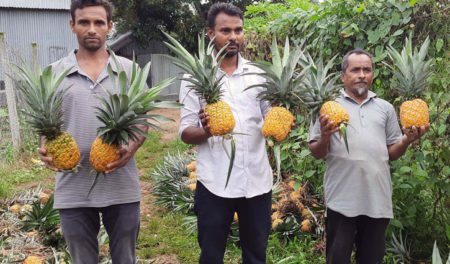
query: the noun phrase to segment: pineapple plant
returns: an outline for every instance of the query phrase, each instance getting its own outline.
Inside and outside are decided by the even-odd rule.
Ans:
[[[325,66],[321,57],[316,63],[308,53],[306,56],[300,59],[302,66],[308,68],[308,72],[303,80],[304,82],[301,91],[302,97],[301,95],[303,105],[309,110],[313,124],[319,115],[329,115],[328,121],[333,121],[333,128],[339,127],[339,133],[343,138],[348,153],[349,151],[347,137],[346,128],[349,123],[349,114],[339,103],[333,100],[339,95],[340,86],[335,83],[340,77],[338,72],[328,74],[328,71],[333,67],[336,56],[334,56]]]
[[[174,38],[167,33],[163,32],[170,42],[164,42],[167,47],[179,57],[168,56],[177,66],[184,70],[189,75],[180,79],[189,83],[188,88],[193,92],[198,95],[200,99],[206,101],[205,112],[209,114],[209,118],[210,133],[214,136],[222,136],[223,142],[226,138],[231,140],[231,153],[226,149],[224,143],[223,145],[230,160],[225,187],[227,187],[233,166],[235,154],[235,142],[233,138],[233,130],[235,126],[234,116],[230,107],[222,98],[224,90],[221,89],[222,85],[222,80],[225,75],[217,77],[217,73],[220,68],[221,63],[225,56],[223,56],[227,45],[226,45],[214,55],[214,42],[212,39],[205,49],[205,43],[204,32],[198,36],[198,55],[194,56],[189,52]]]
[[[245,89],[251,89],[257,87],[261,87],[266,88],[257,96],[262,100],[268,101],[273,106],[265,116],[262,131],[263,136],[267,139],[269,146],[274,146],[274,151],[277,167],[277,183],[281,181],[280,168],[280,144],[274,145],[274,141],[278,143],[285,140],[295,119],[294,115],[292,111],[299,106],[299,96],[295,93],[302,82],[302,77],[305,70],[300,73],[296,71],[297,64],[303,53],[301,49],[297,46],[291,53],[288,38],[286,38],[282,59],[278,50],[276,37],[272,39],[271,51],[272,55],[272,63],[264,61],[258,61],[250,63],[263,71],[259,73],[251,73],[261,76],[265,79],[265,83],[251,86]]]
[[[392,66],[386,63],[384,63],[392,72],[398,84],[394,86],[396,90],[406,101],[403,102],[400,107],[400,121],[402,126],[408,129],[414,126],[416,127],[427,126],[429,122],[428,104],[420,98],[427,86],[427,79],[431,74],[431,59],[425,62],[425,60],[430,42],[428,36],[419,50],[412,47],[412,35],[411,35],[405,39],[405,44],[400,53],[391,46],[387,47],[387,52],[394,65]]]
[[[150,114],[145,114],[149,111],[160,108],[169,107],[177,107],[182,106],[178,103],[166,102],[154,102],[162,97],[157,94],[163,89],[172,83],[174,78],[163,80],[147,91],[146,82],[150,67],[150,63],[147,63],[143,69],[139,70],[136,63],[133,59],[132,72],[131,77],[129,80],[126,73],[121,67],[113,51],[109,49],[110,55],[119,70],[117,81],[110,64],[108,67],[108,72],[113,83],[116,87],[116,94],[106,90],[108,98],[98,97],[103,107],[96,107],[96,117],[105,125],[97,128],[97,137],[94,141],[91,148],[89,160],[91,165],[96,172],[94,181],[88,193],[88,197],[98,181],[100,175],[104,175],[107,169],[107,165],[114,162],[121,157],[116,152],[124,145],[128,145],[130,139],[134,141],[138,139],[137,135],[141,135],[147,137],[148,135],[136,126],[148,126],[158,130],[162,128],[147,121],[148,119],[158,121],[159,119],[173,121],[173,120],[160,115]]]
[[[24,96],[25,101],[29,108],[23,112],[31,118],[29,122],[39,135],[45,137],[45,148],[47,151],[47,156],[52,158],[50,165],[56,168],[60,171],[75,171],[80,159],[80,152],[77,144],[74,138],[68,133],[61,130],[63,123],[62,118],[63,114],[62,109],[63,96],[67,89],[59,90],[58,88],[70,70],[70,68],[58,73],[53,72],[51,64],[42,71],[38,64],[34,69],[23,62],[23,66],[17,66],[11,67],[18,77],[17,85]]]

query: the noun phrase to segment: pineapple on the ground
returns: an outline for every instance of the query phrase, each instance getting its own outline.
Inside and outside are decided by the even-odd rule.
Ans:
[[[262,84],[249,86],[247,89],[258,87],[266,88],[257,96],[262,100],[268,101],[272,107],[265,117],[262,132],[263,136],[267,139],[269,146],[274,146],[274,151],[277,167],[277,183],[281,180],[280,169],[280,144],[274,145],[274,139],[277,143],[286,139],[295,120],[293,112],[300,104],[299,96],[296,93],[302,82],[302,77],[305,71],[297,72],[297,65],[304,52],[297,46],[291,53],[288,38],[286,38],[282,59],[278,50],[276,37],[272,39],[271,51],[272,55],[272,63],[264,61],[259,61],[250,63],[262,70],[260,73],[252,73],[263,77],[266,81]]]
[[[150,68],[150,63],[147,63],[143,69],[139,69],[135,61],[133,61],[132,74],[129,79],[125,72],[121,67],[114,54],[110,49],[110,53],[119,71],[117,81],[110,65],[108,65],[108,70],[110,77],[116,85],[117,93],[112,93],[107,90],[108,98],[98,97],[103,107],[97,107],[96,117],[105,125],[97,129],[97,137],[91,147],[89,161],[92,166],[97,173],[93,184],[89,191],[88,197],[97,182],[100,174],[104,174],[107,169],[107,165],[114,162],[121,157],[117,152],[123,145],[128,145],[130,139],[136,141],[139,135],[147,137],[148,136],[139,126],[147,126],[157,129],[162,129],[154,124],[148,122],[148,119],[155,121],[159,119],[173,121],[173,120],[160,115],[150,114],[145,114],[149,111],[160,108],[173,107],[180,107],[180,104],[171,102],[155,102],[162,98],[158,93],[173,82],[173,78],[167,79],[160,82],[150,89],[147,89],[146,82]]]
[[[47,156],[52,158],[50,165],[61,171],[75,171],[80,159],[80,152],[77,144],[72,136],[68,133],[61,130],[63,124],[62,117],[62,108],[63,96],[67,89],[58,90],[61,83],[68,73],[70,69],[66,69],[58,74],[53,72],[51,65],[46,67],[42,72],[40,66],[36,66],[34,69],[24,63],[23,67],[19,66],[11,67],[20,80],[16,83],[23,95],[28,108],[24,113],[30,117],[29,122],[39,135],[45,137],[45,148],[47,151]]]
[[[303,67],[308,67],[308,72],[304,79],[304,85],[302,88],[301,98],[305,107],[309,110],[313,124],[319,115],[329,115],[328,120],[329,122],[333,121],[333,127],[339,127],[339,134],[342,136],[348,153],[349,151],[347,139],[346,128],[349,123],[349,114],[339,103],[333,100],[339,95],[339,93],[341,86],[335,83],[340,77],[337,72],[328,74],[328,71],[333,67],[335,56],[324,66],[322,58],[314,61],[310,55],[306,53],[306,56],[300,60]]]
[[[429,118],[428,105],[420,98],[427,87],[427,79],[431,74],[431,59],[425,62],[429,44],[429,37],[426,38],[419,51],[415,48],[412,47],[412,37],[410,34],[410,38],[406,38],[404,47],[400,53],[391,46],[386,49],[394,65],[392,66],[386,63],[384,63],[392,72],[394,77],[398,83],[395,87],[396,91],[401,95],[403,100],[407,100],[402,103],[400,107],[400,121],[402,126],[406,128],[410,128],[414,126],[418,128],[429,124]]]
[[[39,257],[35,256],[30,256],[26,258],[23,264],[42,264],[43,262]]]
[[[163,32],[171,43],[164,42],[169,49],[179,57],[169,56],[175,64],[186,72],[189,75],[180,79],[190,83],[189,87],[191,92],[195,93],[206,102],[205,110],[209,115],[209,119],[210,133],[214,136],[222,136],[224,140],[231,139],[231,148],[230,161],[225,188],[227,187],[233,166],[235,151],[235,142],[232,136],[235,125],[235,121],[230,107],[226,102],[221,100],[224,90],[220,89],[222,85],[221,81],[225,75],[217,76],[222,61],[224,57],[223,55],[227,45],[226,45],[214,55],[214,42],[212,39],[206,48],[204,34],[198,35],[198,55],[194,56],[189,52],[174,38],[167,33]]]

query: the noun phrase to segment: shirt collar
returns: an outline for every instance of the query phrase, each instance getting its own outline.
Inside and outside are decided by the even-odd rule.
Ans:
[[[238,53],[238,64],[236,69],[233,73],[232,75],[238,74],[239,75],[247,71],[248,71],[249,68],[248,61],[242,57],[240,53]],[[217,61],[214,60],[213,63],[214,66],[217,65]],[[222,71],[219,67],[219,71],[218,72],[222,73],[222,74],[226,72]],[[214,59],[214,55],[210,55],[213,56]]]
[[[71,69],[68,74],[69,75],[75,72],[82,72],[80,68],[77,60],[76,55],[77,50],[75,49],[69,53],[64,62],[64,66],[67,68],[71,67]],[[107,64],[111,65],[112,70],[114,73],[118,73],[118,70],[116,65],[111,56],[109,56]]]

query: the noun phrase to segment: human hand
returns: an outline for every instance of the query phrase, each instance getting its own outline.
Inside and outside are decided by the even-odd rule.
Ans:
[[[137,143],[134,143],[136,142],[130,140],[128,145],[122,145],[121,147],[116,153],[120,155],[119,159],[107,165],[107,170],[104,172],[107,173],[107,174],[113,172],[122,167],[126,165],[131,158],[133,157],[136,152],[138,148],[139,147],[136,147]]]
[[[203,128],[205,132],[208,137],[211,137],[212,135],[210,131],[210,127],[209,122],[210,118],[208,113],[206,112],[204,108],[201,108],[199,112],[199,118],[201,122]]]
[[[51,165],[51,163],[53,160],[53,158],[48,156],[47,155],[47,151],[45,147],[46,137],[44,136],[40,136],[40,147],[38,148],[38,152],[40,156],[40,159],[44,164],[47,168],[53,171],[57,172],[58,170],[57,168]]]
[[[339,128],[334,126],[334,122],[332,121],[328,122],[329,115],[320,115],[319,119],[321,132],[321,137],[324,141],[329,142],[331,139],[332,134],[338,131],[339,129]]]
[[[412,126],[411,128],[407,128],[403,127],[402,129],[404,133],[406,136],[408,142],[407,143],[409,144],[417,140],[423,136],[429,129],[430,128],[430,124],[428,124],[425,126],[418,127]]]

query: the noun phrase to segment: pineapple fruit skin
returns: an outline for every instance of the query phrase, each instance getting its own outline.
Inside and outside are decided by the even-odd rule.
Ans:
[[[342,122],[349,122],[349,115],[348,113],[338,102],[334,101],[326,101],[322,106],[320,110],[320,114],[323,115],[327,115],[329,116],[328,121],[329,122],[333,121],[334,127],[338,127]]]
[[[230,106],[226,102],[222,101],[218,101],[218,102],[206,105],[205,110],[209,115],[210,119],[209,121],[210,129],[211,134],[215,136],[225,135],[226,134],[232,132],[235,126],[235,121]]]
[[[274,138],[278,142],[284,140],[288,134],[291,130],[291,126],[294,121],[294,116],[290,111],[283,107],[272,107],[270,111],[266,115],[263,126],[262,131],[263,136],[266,138],[270,136]]]
[[[81,156],[78,146],[74,138],[67,132],[63,132],[63,133],[54,139],[45,143],[45,147],[47,151],[47,156],[54,158],[50,164],[51,165],[61,170],[69,170],[77,166]]]
[[[97,137],[92,145],[90,153],[90,157],[89,159],[90,163],[95,170],[99,172],[103,172],[107,170],[107,165],[119,159],[120,155],[116,153],[120,147],[119,145],[109,145],[107,142],[103,142],[101,138]]]
[[[40,264],[44,263],[42,261],[39,257],[34,256],[30,256],[26,258],[24,262],[24,264]]]
[[[409,128],[413,126],[418,127],[427,126],[429,122],[429,114],[428,105],[421,99],[413,99],[415,100],[404,101],[400,107],[400,120],[402,127]]]

